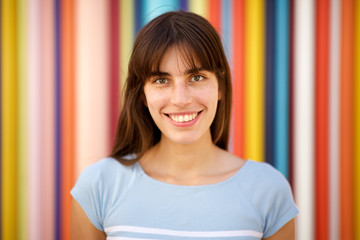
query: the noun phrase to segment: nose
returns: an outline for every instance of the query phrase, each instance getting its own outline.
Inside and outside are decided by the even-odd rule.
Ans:
[[[173,85],[172,94],[170,99],[171,103],[179,107],[182,107],[190,103],[192,99],[191,96],[190,90],[186,83],[182,81],[178,81]]]

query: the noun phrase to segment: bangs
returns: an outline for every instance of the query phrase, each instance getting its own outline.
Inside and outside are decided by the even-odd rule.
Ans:
[[[165,52],[173,48],[177,49],[176,50],[179,54],[183,62],[187,69],[201,69],[212,72],[216,72],[217,71],[216,67],[212,63],[209,58],[205,57],[205,55],[195,51],[196,48],[192,48],[194,47],[184,43],[179,44],[178,42],[178,44],[174,44],[167,48],[166,47],[166,51],[160,53],[162,54],[155,54],[156,58],[153,60],[153,64],[150,69],[151,69],[151,71],[146,73],[145,78],[146,78],[150,77],[151,73],[156,72],[160,72],[160,65],[164,55],[167,53]]]
[[[138,78],[144,81],[150,77],[153,72],[159,72],[162,58],[170,48],[175,47],[180,54],[184,62],[189,69],[199,68],[220,74],[226,72],[227,66],[226,56],[223,51],[219,37],[211,25],[207,23],[205,19],[200,19],[188,13],[186,18],[174,15],[167,18],[157,18],[150,22],[146,28],[139,32],[140,37],[137,39],[144,39],[140,42],[135,41],[133,56],[134,71]]]

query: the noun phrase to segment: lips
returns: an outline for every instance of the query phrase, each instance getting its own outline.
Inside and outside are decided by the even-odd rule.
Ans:
[[[202,112],[200,111],[201,112],[183,113],[176,113],[166,114],[172,121],[173,123],[177,125],[180,124],[184,125],[185,124],[194,123],[197,118],[197,116]]]
[[[188,122],[196,118],[198,114],[199,113],[192,113],[192,114],[176,115],[169,114],[169,116],[173,121],[181,123],[184,122]]]

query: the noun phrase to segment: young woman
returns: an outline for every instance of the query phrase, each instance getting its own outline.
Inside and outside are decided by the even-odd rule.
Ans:
[[[165,13],[153,20],[140,30],[135,42],[129,65],[123,109],[120,116],[115,143],[111,155],[86,169],[79,178],[72,192],[72,239],[175,239],[268,239],[287,240],[294,239],[294,217],[299,213],[294,204],[289,185],[284,177],[270,165],[238,158],[227,151],[232,95],[230,71],[219,36],[211,25],[203,18],[195,14],[178,11]]]

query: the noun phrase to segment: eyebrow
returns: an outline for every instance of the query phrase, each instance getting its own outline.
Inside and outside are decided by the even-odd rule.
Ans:
[[[201,72],[202,71],[209,71],[207,70],[206,69],[201,67],[202,68],[197,68],[187,69],[184,73],[184,75],[187,75]],[[163,72],[159,71],[160,72],[152,72],[150,73],[150,77],[158,76],[162,77],[160,76],[169,76],[171,75],[167,72]]]

